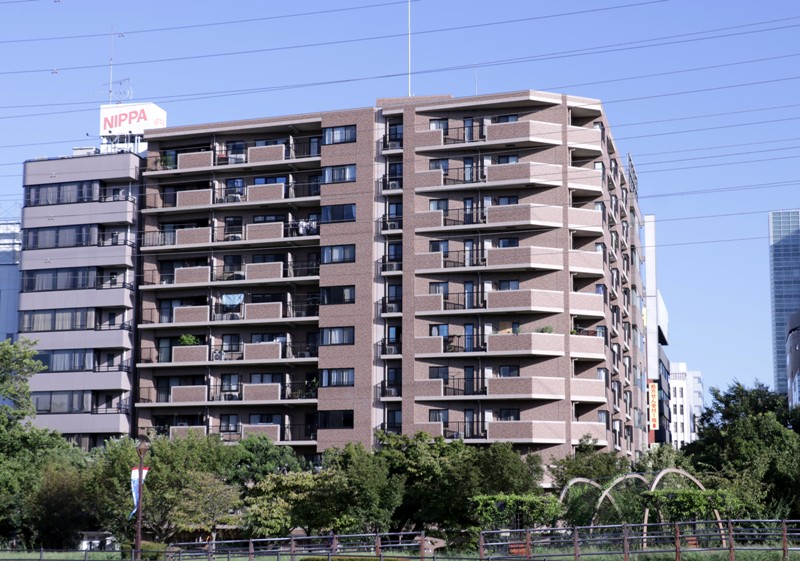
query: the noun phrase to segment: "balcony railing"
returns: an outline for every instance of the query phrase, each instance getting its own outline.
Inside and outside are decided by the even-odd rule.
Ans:
[[[475,292],[463,293],[449,293],[443,295],[442,304],[442,310],[449,310],[481,309],[486,307],[486,302],[483,295]]]
[[[485,140],[485,136],[483,124],[484,123],[480,122],[466,127],[449,127],[445,135],[444,133],[444,144],[449,144],[474,142],[478,141]]]
[[[449,226],[479,224],[486,223],[486,212],[482,209],[474,209],[453,209],[445,211],[443,217],[443,226]]]
[[[403,176],[396,176],[384,175],[382,181],[382,190],[402,190],[403,186]]]
[[[476,166],[471,167],[463,167],[443,169],[443,184],[448,185],[467,184],[485,181],[485,176],[483,171]]]
[[[386,381],[382,381],[380,385],[380,397],[402,397],[402,386],[398,384],[394,383],[390,383]]]
[[[126,414],[126,415],[130,413],[130,407],[126,404],[120,404],[122,405],[105,407],[95,406],[91,408],[91,414]]]
[[[485,439],[487,435],[483,424],[479,421],[460,421],[456,422],[448,422],[443,425],[443,436],[447,439]]]
[[[389,272],[402,271],[402,257],[390,256],[382,256],[381,261],[381,272]]]
[[[208,397],[209,401],[242,401],[242,388],[240,384],[236,383],[233,384],[209,385],[209,390]]]
[[[455,378],[449,378],[444,380],[443,389],[444,396],[459,396],[482,395],[486,395],[487,389],[483,381],[475,379]]]
[[[485,253],[482,249],[465,251],[466,250],[448,251],[443,257],[443,264],[444,268],[466,267],[479,266],[484,266],[486,263]]]
[[[470,336],[462,335],[449,335],[443,338],[443,350],[448,353],[469,352],[484,352],[487,348],[485,341],[485,337],[481,335],[474,335]]]
[[[403,226],[403,219],[402,215],[390,214],[384,214],[381,218],[380,224],[382,230],[402,230]]]
[[[380,430],[386,433],[391,434],[402,434],[402,423],[382,423],[380,426]]]
[[[392,135],[383,135],[383,150],[390,150],[399,149],[403,147],[403,136],[394,134]]]
[[[402,354],[402,344],[400,340],[382,339],[380,344],[381,346],[381,354]]]
[[[119,363],[115,364],[95,364],[93,368],[93,372],[131,372],[131,367],[130,360],[124,360]]]
[[[284,276],[289,277],[296,277],[319,276],[320,260],[315,260],[311,261],[297,261],[284,265]]]
[[[285,358],[309,358],[318,357],[318,346],[316,345],[299,343],[293,343],[284,345],[285,351]]]
[[[383,297],[381,301],[381,313],[398,313],[402,312],[402,299],[395,297]]]
[[[309,381],[299,381],[285,383],[282,389],[282,399],[317,399],[318,395],[318,388],[315,382]]]

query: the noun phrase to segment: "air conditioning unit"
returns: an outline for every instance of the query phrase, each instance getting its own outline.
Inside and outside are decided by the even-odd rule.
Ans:
[[[398,220],[388,220],[386,223],[386,229],[388,230],[392,230],[401,229],[401,222]]]
[[[224,360],[224,353],[221,351],[215,351],[212,356],[212,360],[215,361],[220,361]]]
[[[242,234],[238,233],[234,233],[236,234],[229,234],[225,235],[225,241],[241,241],[242,239]]]
[[[401,303],[397,302],[387,302],[386,305],[386,313],[397,313],[401,312]]]
[[[385,346],[385,350],[384,354],[400,354],[399,350],[399,346],[394,344],[388,344]]]
[[[226,195],[226,202],[241,202],[242,199],[241,194],[230,194]]]
[[[388,182],[388,189],[392,190],[396,190],[401,188],[401,182],[398,180],[392,180]]]
[[[400,149],[402,147],[400,141],[389,141],[387,144],[387,149],[392,150],[396,149]]]
[[[384,263],[384,271],[401,271],[402,269],[402,262],[400,261],[388,261]]]
[[[384,396],[387,397],[397,397],[399,394],[399,389],[396,387],[386,387],[384,391]]]
[[[226,317],[227,320],[239,320],[241,319],[241,315],[238,313],[228,313]]]

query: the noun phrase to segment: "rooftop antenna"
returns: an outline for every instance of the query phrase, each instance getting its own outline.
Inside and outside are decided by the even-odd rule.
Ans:
[[[113,100],[112,101],[113,89],[113,58],[114,36],[114,29],[112,24],[111,30],[110,43],[109,66],[108,98],[108,103],[111,104]]]
[[[412,97],[411,80],[411,0],[408,0],[407,4],[408,8],[408,30],[407,34],[408,46],[408,97]]]

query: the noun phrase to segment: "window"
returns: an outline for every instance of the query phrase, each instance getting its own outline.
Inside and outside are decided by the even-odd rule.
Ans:
[[[332,327],[330,328],[322,328],[320,331],[320,345],[326,346],[341,345],[354,345],[354,327]]]
[[[388,164],[388,177],[391,179],[401,179],[403,176],[403,166],[402,162],[393,162]]]
[[[254,185],[279,184],[284,184],[289,183],[287,176],[276,176],[272,177],[254,177]]]
[[[502,238],[498,239],[497,247],[502,248],[506,248],[519,247],[519,239],[515,237],[509,238]]]
[[[429,170],[442,170],[444,173],[444,175],[447,175],[449,170],[449,160],[445,158],[441,159],[433,159],[429,160]]]
[[[520,372],[519,371],[519,365],[500,365],[498,373],[500,377],[519,377]]]
[[[430,326],[430,335],[435,336],[448,337],[449,333],[449,324],[434,324]]]
[[[441,379],[445,381],[445,384],[449,379],[449,367],[445,366],[430,366],[429,369],[429,379]]]
[[[76,225],[74,226],[69,226],[45,228],[33,228],[24,230],[23,235],[23,249],[42,249],[53,248],[86,246],[96,242],[98,229],[97,225]]]
[[[234,414],[221,414],[220,417],[220,432],[235,432],[239,430],[239,426],[238,415]]]
[[[271,425],[269,424],[280,425],[281,423],[281,416],[276,414],[258,413],[260,414],[249,414],[249,424],[252,425]]]
[[[287,221],[286,220],[286,214],[265,214],[261,215],[253,215],[253,223],[283,222]]]
[[[36,359],[42,362],[48,372],[64,372],[89,371],[93,370],[93,359],[94,353],[93,349],[66,349],[64,350],[53,350],[41,351],[37,354]]]
[[[324,264],[354,262],[355,260],[355,244],[344,245],[321,246],[321,263]]]
[[[429,210],[434,211],[442,210],[446,214],[448,211],[448,199],[431,199],[429,202]]]
[[[429,242],[429,248],[430,252],[438,252],[442,253],[444,257],[448,257],[449,242],[446,240],[433,240]]]
[[[323,369],[320,371],[322,387],[349,387],[354,386],[354,368],[338,368],[336,369]]]
[[[320,303],[323,305],[338,304],[350,304],[355,302],[355,289],[354,285],[343,286],[323,287],[320,288]]]
[[[354,414],[353,410],[331,410],[327,411],[318,411],[318,429],[352,429],[354,426]]]
[[[279,384],[283,382],[283,374],[258,373],[250,374],[250,383],[255,384]]]
[[[356,181],[356,165],[354,164],[348,165],[327,167],[323,168],[323,183],[328,183],[351,182]]]
[[[512,291],[519,290],[519,280],[499,280],[498,283],[498,291]]]
[[[518,155],[502,155],[497,157],[497,164],[516,164],[519,160]]]
[[[336,205],[322,206],[321,219],[321,223],[341,222],[350,221],[355,221],[356,217],[356,204],[343,204],[341,205]]]
[[[240,343],[241,343],[239,334],[226,334],[222,336],[222,352],[239,352],[241,349]]]
[[[82,268],[66,268],[23,271],[22,292],[33,292],[57,290],[68,290],[94,288],[97,280],[96,269],[87,267]]]
[[[446,300],[449,293],[449,282],[429,282],[429,294],[442,294]]]
[[[430,130],[442,130],[445,137],[449,131],[449,123],[447,118],[439,118],[437,119],[431,119],[429,125]]]
[[[502,196],[498,197],[497,202],[498,206],[514,205],[518,205],[518,196],[514,195],[510,196]]]
[[[95,200],[99,200],[100,189],[102,185],[98,180],[93,182],[81,182],[58,184],[43,185],[27,187],[25,193],[25,206],[44,206],[49,205],[88,202]],[[120,200],[125,200],[124,196]]]
[[[494,118],[493,121],[495,123],[503,123],[518,122],[518,114],[509,114],[507,115],[501,115]]]
[[[429,422],[436,423],[443,423],[446,427],[449,422],[449,410],[445,409],[433,409],[429,411]]]
[[[238,391],[239,387],[239,374],[223,374],[221,377],[221,390],[224,392],[234,392]]]
[[[19,328],[20,332],[61,331],[95,329],[95,312],[93,308],[76,308],[72,309],[40,310],[20,312],[21,319]]]
[[[498,420],[503,421],[520,421],[520,409],[500,409],[499,412]]]
[[[609,427],[609,416],[608,411],[603,410],[599,410],[601,411],[598,411],[598,422],[603,423],[606,427],[607,431]]]
[[[346,126],[329,127],[323,129],[323,144],[326,145],[354,142],[356,141],[356,125],[348,125]]]

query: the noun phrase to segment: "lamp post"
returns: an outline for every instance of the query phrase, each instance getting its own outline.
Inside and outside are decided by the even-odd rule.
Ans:
[[[141,557],[141,538],[142,516],[142,494],[143,480],[144,458],[150,446],[150,442],[147,436],[140,434],[136,450],[139,458],[138,473],[137,500],[136,505],[137,509],[136,526],[134,548],[134,561],[140,561]]]

